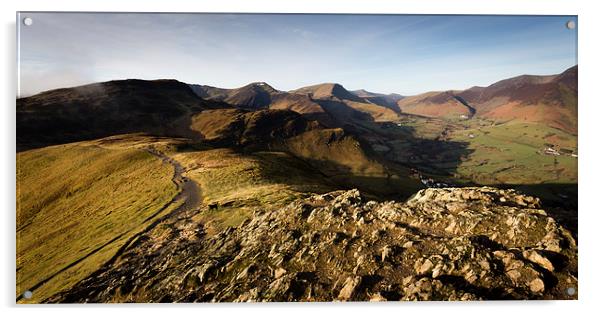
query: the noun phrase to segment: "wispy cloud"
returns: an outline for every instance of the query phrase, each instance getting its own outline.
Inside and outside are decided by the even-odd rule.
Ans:
[[[377,91],[410,94],[431,90],[463,88],[474,85],[485,85],[506,77],[523,73],[542,74],[557,73],[576,63],[576,33],[564,28],[564,22],[575,17],[432,16],[319,15],[148,14],[31,13],[35,25],[21,28],[20,81],[23,96],[53,88],[106,80],[129,78],[173,78],[186,82],[228,87],[240,86],[252,81],[266,81],[283,90],[321,82],[339,82],[351,89],[364,88]]]

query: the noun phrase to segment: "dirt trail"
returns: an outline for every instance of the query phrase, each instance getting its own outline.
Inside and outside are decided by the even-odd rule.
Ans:
[[[118,251],[98,270],[87,278],[90,278],[107,269],[127,250],[135,246],[138,240],[153,229],[160,223],[170,219],[178,219],[180,215],[192,211],[199,206],[201,200],[200,191],[196,183],[183,175],[184,169],[181,164],[153,147],[149,146],[145,150],[151,154],[160,158],[163,162],[171,164],[174,168],[174,174],[171,181],[177,186],[179,192],[175,197],[149,217],[144,220],[143,224],[153,220],[156,220],[149,224],[140,232],[130,237]],[[66,266],[47,278],[39,282],[29,289],[29,291],[34,291],[61,273],[66,271],[91,256],[97,253],[107,246],[117,241],[127,234],[127,232],[119,235],[108,242]],[[183,200],[182,204],[169,213],[157,219],[155,218],[165,210],[173,205],[181,202]],[[23,293],[16,298],[16,301],[23,299]]]
[[[171,181],[177,186],[180,192],[172,201],[170,204],[184,199],[184,203],[170,214],[171,215],[190,210],[198,206],[200,202],[200,198],[199,189],[196,183],[183,175],[184,169],[180,163],[164,154],[153,147],[146,148],[146,151],[158,157],[165,162],[174,166],[174,174]]]

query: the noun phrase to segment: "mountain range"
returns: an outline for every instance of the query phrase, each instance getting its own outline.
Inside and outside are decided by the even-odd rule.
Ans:
[[[570,133],[577,133],[577,65],[557,75],[547,76],[525,75],[503,80],[486,87],[474,87],[460,91],[431,92],[405,97],[394,94],[385,95],[361,90],[349,91],[339,84],[327,83],[305,87],[286,92],[278,90],[263,82],[252,83],[236,89],[226,89],[194,84],[189,85],[173,80],[120,80],[49,91],[17,100],[18,143],[51,142],[54,134],[60,134],[64,140],[76,140],[129,132],[151,132],[163,134],[187,134],[190,115],[208,109],[223,108],[291,110],[328,127],[341,127],[357,121],[395,121],[406,114],[442,118],[470,118],[474,116],[502,122],[517,121],[542,123]]]
[[[255,150],[276,148],[300,155],[315,162],[333,158],[350,170],[376,170],[387,179],[396,174],[407,175],[410,169],[417,167],[444,175],[450,172],[470,150],[461,136],[458,122],[476,120],[472,125],[515,123],[536,123],[572,135],[577,134],[577,65],[557,75],[547,76],[525,75],[500,81],[487,87],[474,87],[460,91],[431,92],[413,96],[374,93],[363,90],[350,91],[336,83],[324,83],[281,92],[264,82],[255,82],[236,89],[227,89],[184,83],[174,80],[118,80],[49,91],[17,100],[17,148],[21,150],[128,133],[143,133],[168,137],[181,137],[218,146]],[[566,137],[558,135],[553,130],[536,138],[566,143]],[[334,146],[357,146],[341,149],[351,157],[343,157],[331,152]],[[461,141],[448,140],[451,131],[455,131]],[[312,142],[312,146],[293,145],[303,139]],[[339,143],[343,138],[354,141]]]
[[[470,118],[474,116],[490,119],[501,122],[516,121],[543,123],[571,133],[577,133],[577,65],[560,74],[544,76],[524,75],[499,81],[487,87],[474,87],[464,90],[435,91],[407,97],[396,94],[382,94],[361,90],[349,91],[339,84],[327,83],[304,87],[286,92],[277,90],[265,82],[253,83],[237,89],[226,89],[197,85],[190,85],[194,92],[201,97],[210,100],[221,101],[243,108],[266,108],[289,109],[302,114],[309,115],[329,125],[352,118],[360,118],[368,116],[375,121],[392,121],[405,114],[442,118]]]
[[[487,87],[474,87],[460,91],[430,92],[402,99],[397,104],[400,110],[405,113],[434,117],[446,117],[462,115],[468,117],[476,116],[504,122],[509,121],[537,122],[542,123],[573,133],[577,133],[577,79],[578,69],[575,65],[558,75],[544,76],[525,75],[499,81]]]

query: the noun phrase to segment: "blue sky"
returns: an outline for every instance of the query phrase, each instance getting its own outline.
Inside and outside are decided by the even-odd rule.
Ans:
[[[464,89],[476,85],[485,86],[502,79],[523,74],[556,74],[576,64],[576,30],[566,29],[565,22],[577,19],[572,16],[416,16],[390,15],[262,15],[204,14],[95,14],[73,13],[22,13],[20,18],[32,17],[33,26],[19,25],[19,47],[20,95],[24,96],[50,89],[116,79],[136,78],[145,79],[173,78],[185,82],[232,88],[256,81],[265,81],[281,91],[324,82],[338,82],[350,90],[363,88],[370,91],[411,95],[434,90]]]

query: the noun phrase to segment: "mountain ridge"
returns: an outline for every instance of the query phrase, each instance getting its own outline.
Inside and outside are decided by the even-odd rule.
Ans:
[[[398,101],[397,105],[402,113],[421,115],[431,117],[469,117],[474,116],[502,121],[519,121],[544,123],[559,129],[573,133],[577,131],[577,66],[573,66],[559,74],[542,76],[530,75],[523,75],[498,81],[486,87],[475,86],[465,90],[457,91],[435,91],[407,97]],[[462,104],[467,106],[466,110],[461,108]],[[475,109],[472,115],[470,108]]]
[[[187,84],[172,79],[151,81],[134,79],[126,79],[91,84],[69,88],[56,89],[16,100],[17,144],[23,148],[36,147],[42,144],[53,144],[90,139],[125,133],[146,132],[162,135],[184,135],[189,131],[181,129],[182,123],[189,119],[190,114],[209,108],[221,107],[223,104],[204,100],[196,95]]]

